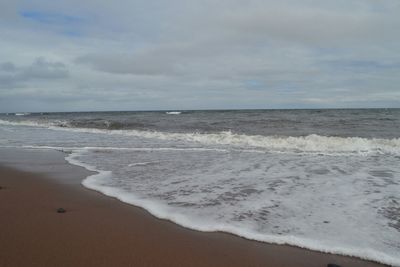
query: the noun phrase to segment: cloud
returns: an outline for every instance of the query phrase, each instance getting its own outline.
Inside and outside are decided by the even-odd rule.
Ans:
[[[24,66],[15,66],[15,64],[10,62],[5,62],[0,64],[0,88],[7,89],[20,87],[24,87],[27,83],[37,81],[49,81],[53,80],[64,79],[68,77],[69,73],[64,63],[58,62],[50,62],[43,58],[39,57],[34,60],[30,65]]]
[[[36,79],[58,79],[67,78],[69,73],[64,63],[58,62],[50,62],[43,58],[37,58],[30,66],[22,67],[21,75],[27,80]]]
[[[110,109],[243,108],[334,107],[356,107],[365,106],[400,107],[399,87],[400,37],[397,32],[400,27],[400,3],[396,0],[377,1],[372,0],[332,1],[300,0],[248,0],[195,1],[157,0],[149,2],[138,0],[123,0],[116,4],[105,0],[69,1],[38,0],[34,3],[30,1],[6,1],[0,10],[1,23],[0,27],[1,41],[0,88],[18,88],[18,90],[0,90],[0,98],[12,106],[24,102],[24,107],[71,110]],[[83,100],[76,101],[76,94]]]
[[[124,74],[147,75],[171,75],[179,73],[179,67],[175,59],[168,54],[159,56],[146,53],[133,55],[131,54],[90,54],[79,57],[74,61],[77,63],[87,64],[96,70],[116,74]]]
[[[15,72],[16,70],[16,68],[14,64],[10,62],[5,62],[0,64],[0,71],[3,72],[7,73],[11,72]]]
[[[381,13],[350,8],[352,4],[351,0],[345,8],[330,9],[325,6],[321,7],[317,5],[301,5],[292,3],[288,4],[286,0],[281,3],[272,5],[272,8],[258,7],[245,8],[239,12],[224,12],[216,21],[216,26],[221,32],[225,32],[226,38],[262,40],[317,46],[321,45],[328,46],[368,45],[390,41],[398,41],[398,39],[394,34],[399,23],[399,19],[394,16],[387,16],[387,13]],[[371,42],[366,45],[365,42]]]

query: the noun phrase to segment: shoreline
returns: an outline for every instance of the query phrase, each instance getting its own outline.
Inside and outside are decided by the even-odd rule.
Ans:
[[[65,160],[63,152],[51,151],[30,151],[14,149],[0,149],[0,209],[3,228],[0,234],[0,250],[0,266],[24,266],[29,262],[29,266],[69,266],[73,265],[84,266],[136,265],[135,266],[325,266],[330,262],[344,266],[387,266],[351,257],[322,253],[286,245],[275,245],[246,239],[229,233],[217,232],[200,232],[188,229],[166,220],[158,219],[145,210],[83,187],[79,184],[90,172],[80,167],[68,164]],[[55,211],[60,206],[68,211],[61,215]]]

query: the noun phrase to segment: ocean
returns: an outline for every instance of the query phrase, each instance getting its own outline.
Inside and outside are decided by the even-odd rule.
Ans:
[[[287,244],[315,250],[358,257],[400,267],[400,109],[333,109],[329,110],[248,110],[116,112],[36,113],[0,114],[0,147],[11,147],[31,149],[54,149],[66,152],[66,161],[97,172],[82,182],[84,186],[131,204],[142,207],[157,217],[170,220],[185,227],[201,231],[223,231],[250,239],[280,244]]]

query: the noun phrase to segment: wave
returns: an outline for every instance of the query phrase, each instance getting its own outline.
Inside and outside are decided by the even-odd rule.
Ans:
[[[166,112],[166,114],[173,115],[178,115],[182,113],[183,112],[175,111],[169,111],[171,112]]]
[[[104,181],[110,178],[113,174],[109,171],[100,170],[96,167],[82,162],[76,159],[88,150],[84,149],[78,149],[69,154],[65,159],[71,164],[81,166],[91,171],[96,172],[96,174],[91,175],[82,181],[82,185],[90,189],[97,191],[126,203],[146,209],[149,213],[158,218],[171,221],[186,228],[204,232],[224,232],[229,233],[251,240],[277,244],[285,244],[322,252],[357,257],[361,259],[368,260],[393,266],[400,266],[400,259],[392,256],[383,252],[367,248],[331,244],[323,240],[317,240],[291,235],[279,235],[260,233],[254,230],[248,229],[231,224],[210,222],[203,220],[194,219],[189,216],[180,213],[172,207],[157,201],[142,198],[131,192],[126,191],[120,188],[105,186]]]
[[[50,149],[62,151],[73,151],[77,150],[94,151],[111,151],[115,150],[128,151],[203,151],[224,152],[229,151],[225,149],[209,148],[199,148],[195,147],[191,148],[186,148],[164,147],[158,147],[154,148],[150,147],[117,147],[101,146],[95,147],[91,146],[83,147],[76,147],[54,146],[41,146],[26,145],[22,146],[0,146],[0,147],[7,148],[5,147],[13,148],[20,147],[28,149]],[[249,152],[260,153],[259,151],[255,151],[249,150]]]
[[[0,120],[0,125],[19,125],[50,128],[48,129],[76,132],[117,135],[130,136],[140,138],[156,139],[160,140],[188,142],[204,145],[219,145],[244,148],[255,148],[262,149],[266,152],[283,152],[306,153],[315,153],[328,154],[347,153],[360,154],[379,153],[400,154],[400,138],[387,139],[379,138],[344,137],[324,136],[313,134],[306,136],[270,136],[254,135],[236,134],[229,131],[224,131],[216,133],[175,133],[154,131],[136,130],[113,130],[90,128],[75,128],[54,126],[54,123],[43,123],[28,121],[13,122]]]
[[[150,164],[155,164],[158,162],[138,162],[134,163],[128,164],[128,167],[143,166],[152,165]]]

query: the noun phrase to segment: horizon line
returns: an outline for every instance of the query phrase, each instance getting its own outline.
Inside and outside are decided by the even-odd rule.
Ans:
[[[95,110],[61,111],[27,111],[5,112],[0,112],[0,114],[11,114],[24,113],[28,114],[49,113],[80,113],[113,112],[160,112],[177,111],[181,112],[206,111],[246,111],[269,110],[359,110],[374,109],[376,110],[381,109],[385,110],[392,109],[400,109],[400,107],[360,107],[358,108],[241,108],[235,109],[231,108],[211,109],[152,109],[144,110],[146,109],[138,110]]]

